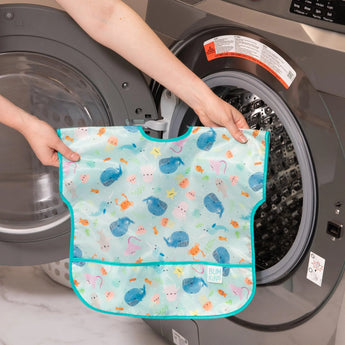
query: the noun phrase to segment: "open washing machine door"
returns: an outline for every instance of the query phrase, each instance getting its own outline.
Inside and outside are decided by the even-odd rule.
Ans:
[[[28,112],[51,124],[53,128],[140,124],[146,120],[157,119],[156,108],[150,91],[144,78],[136,69],[116,54],[92,40],[65,12],[49,7],[25,4],[0,6],[0,93],[14,103]],[[19,133],[0,124],[0,264],[9,265],[29,265],[51,262],[68,257],[70,229],[69,211],[60,198],[58,182],[58,168],[44,166],[39,162],[26,141]],[[73,170],[73,162],[67,167]]]
[[[170,321],[160,320],[159,325],[151,320],[146,322],[170,339],[173,332],[179,330],[193,340],[195,329],[202,344],[210,343],[216,335],[219,343],[227,343],[229,332],[224,331],[235,323],[240,329],[230,333],[234,343],[246,343],[246,330],[251,329],[263,332],[282,331],[290,329],[308,320],[318,313],[333,293],[343,274],[343,262],[334,260],[335,252],[341,255],[341,243],[330,239],[334,236],[329,231],[331,216],[341,204],[336,202],[343,199],[342,191],[337,191],[344,158],[329,118],[329,114],[319,94],[312,86],[301,69],[277,47],[259,35],[246,30],[229,26],[221,26],[202,29],[175,44],[172,49],[176,56],[205,81],[216,94],[242,112],[251,128],[267,130],[271,132],[271,143],[269,156],[266,201],[257,211],[254,219],[255,255],[258,287],[254,298],[250,305],[238,315],[227,320],[200,320],[182,324]],[[152,89],[166,130],[163,136],[172,137],[183,134],[189,125],[202,125],[195,113],[172,94],[157,83],[152,83]],[[307,277],[309,259],[314,252],[321,253],[335,265],[322,278],[312,270]]]

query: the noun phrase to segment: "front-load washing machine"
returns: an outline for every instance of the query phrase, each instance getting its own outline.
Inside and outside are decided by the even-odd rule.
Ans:
[[[210,320],[146,320],[146,322],[174,344],[205,345],[250,345],[297,345],[308,344],[321,345],[342,344],[344,327],[336,325],[345,318],[341,307],[345,289],[344,267],[345,259],[344,225],[345,219],[345,133],[345,68],[345,40],[344,1],[307,1],[263,0],[259,1],[203,0],[149,0],[146,20],[179,58],[211,87],[215,93],[241,111],[252,129],[263,129],[271,132],[266,201],[256,212],[254,222],[257,287],[256,294],[250,305],[238,315],[230,318]],[[152,82],[152,91],[160,113],[160,121],[167,126],[163,136],[172,137],[183,134],[189,125],[201,125],[194,112],[161,85]],[[227,302],[231,304],[231,296],[227,295]]]
[[[146,79],[132,66],[113,52],[92,40],[54,1],[40,0],[15,3],[11,1],[0,1],[0,93],[17,105],[51,124],[54,128],[71,127],[141,124],[157,117],[156,108]],[[68,257],[70,230],[69,211],[60,198],[58,184],[58,169],[42,165],[35,156],[24,138],[17,132],[0,124],[0,265],[29,265],[47,263]],[[66,169],[75,169],[72,162]]]

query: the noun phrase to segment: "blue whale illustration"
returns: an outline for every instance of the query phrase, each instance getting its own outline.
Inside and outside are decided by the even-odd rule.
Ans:
[[[229,264],[230,262],[230,255],[226,248],[222,247],[219,247],[214,250],[213,255],[214,259],[219,263],[225,264]],[[228,276],[230,269],[229,267],[223,267],[223,276]]]
[[[209,131],[206,132],[201,134],[198,139],[197,142],[197,147],[202,150],[207,151],[209,151],[212,147],[216,139],[216,133],[213,128],[210,128]]]
[[[198,293],[204,285],[205,286],[207,287],[207,285],[203,279],[198,277],[193,277],[191,278],[186,278],[182,281],[182,285],[183,289],[186,293],[193,294]]]
[[[256,192],[263,188],[263,174],[262,172],[259,172],[255,173],[249,177],[249,181],[248,182],[251,189]]]
[[[187,233],[183,231],[175,231],[177,232],[173,232],[169,238],[167,238],[163,237],[166,243],[169,247],[175,247],[173,248],[181,247],[185,247],[189,245],[189,237]]]
[[[125,296],[124,297],[125,302],[130,306],[134,306],[138,304],[138,303],[142,301],[146,294],[145,285],[143,285],[143,288],[133,288],[126,292]]]
[[[222,225],[217,225],[215,222],[211,227],[211,228],[205,230],[211,235],[213,235],[219,230],[224,230],[226,232],[230,231],[229,230],[229,229]]]
[[[82,258],[82,252],[80,248],[78,246],[74,245],[73,250],[73,258]],[[81,261],[73,261],[73,265],[74,264],[81,267],[85,265],[85,262]]]
[[[148,209],[150,213],[156,216],[160,216],[163,215],[167,208],[167,204],[163,201],[153,196],[151,196],[147,198],[143,200],[143,201],[147,203]]]
[[[184,165],[184,163],[181,158],[177,157],[171,157],[167,158],[163,158],[159,160],[159,167],[162,173],[166,174],[170,174],[175,172],[177,170],[180,165]]]
[[[119,219],[111,223],[110,226],[111,233],[116,237],[120,237],[127,233],[129,225],[134,223],[132,220],[127,217],[122,217],[124,218],[119,218]]]
[[[104,170],[101,175],[100,177],[101,183],[105,186],[109,186],[119,179],[119,178],[122,174],[122,170],[120,165],[119,167],[115,169],[110,167]]]
[[[222,203],[217,197],[214,193],[210,193],[204,197],[204,204],[205,206],[210,212],[215,213],[219,215],[219,218],[221,218],[224,211],[224,208]]]

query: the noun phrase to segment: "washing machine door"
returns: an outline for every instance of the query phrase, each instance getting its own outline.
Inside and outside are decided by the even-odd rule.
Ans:
[[[266,201],[257,211],[254,219],[255,255],[258,288],[251,304],[233,320],[246,326],[264,330],[277,330],[292,327],[315,314],[330,296],[342,274],[342,262],[338,262],[332,269],[331,277],[325,278],[321,288],[317,285],[321,281],[312,283],[306,277],[310,249],[331,256],[331,239],[326,233],[327,221],[335,209],[335,203],[330,201],[329,190],[335,191],[340,177],[335,168],[343,158],[326,109],[318,92],[314,89],[298,66],[277,47],[258,35],[243,29],[228,27],[214,27],[199,31],[176,43],[172,48],[174,53],[212,88],[216,94],[242,112],[251,128],[271,131],[271,143],[269,155]],[[189,125],[201,125],[197,116],[188,106],[158,84],[153,82],[152,90],[167,124],[166,138],[183,134]],[[335,200],[342,200],[341,192],[334,192]]]
[[[93,41],[79,27],[65,12],[47,6],[23,5],[0,5],[0,93],[15,104],[28,112],[49,123],[55,128],[71,127],[119,125],[142,123],[146,119],[155,119],[157,115],[151,93],[142,75],[134,68],[116,54]],[[44,166],[39,162],[26,141],[19,133],[1,124],[0,127],[0,264],[11,265],[29,265],[50,262],[68,257],[70,228],[70,220],[69,211],[59,196],[58,175],[58,168]],[[73,170],[74,166],[72,162],[67,168]]]

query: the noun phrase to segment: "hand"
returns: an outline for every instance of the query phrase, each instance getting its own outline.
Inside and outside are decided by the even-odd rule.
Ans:
[[[237,140],[242,143],[246,143],[247,139],[244,135],[240,129],[248,129],[249,127],[243,115],[235,108],[214,94],[212,98],[208,97],[206,103],[202,107],[194,109],[200,120],[204,125],[209,127],[220,126],[226,127],[229,131],[232,136]]]
[[[35,154],[42,164],[47,165],[58,167],[59,165],[58,152],[68,159],[72,161],[78,161],[80,158],[79,154],[73,151],[64,144],[58,136],[55,130],[47,123],[38,119],[37,117],[30,115],[25,118],[25,125],[20,132],[22,133],[30,145]]]

